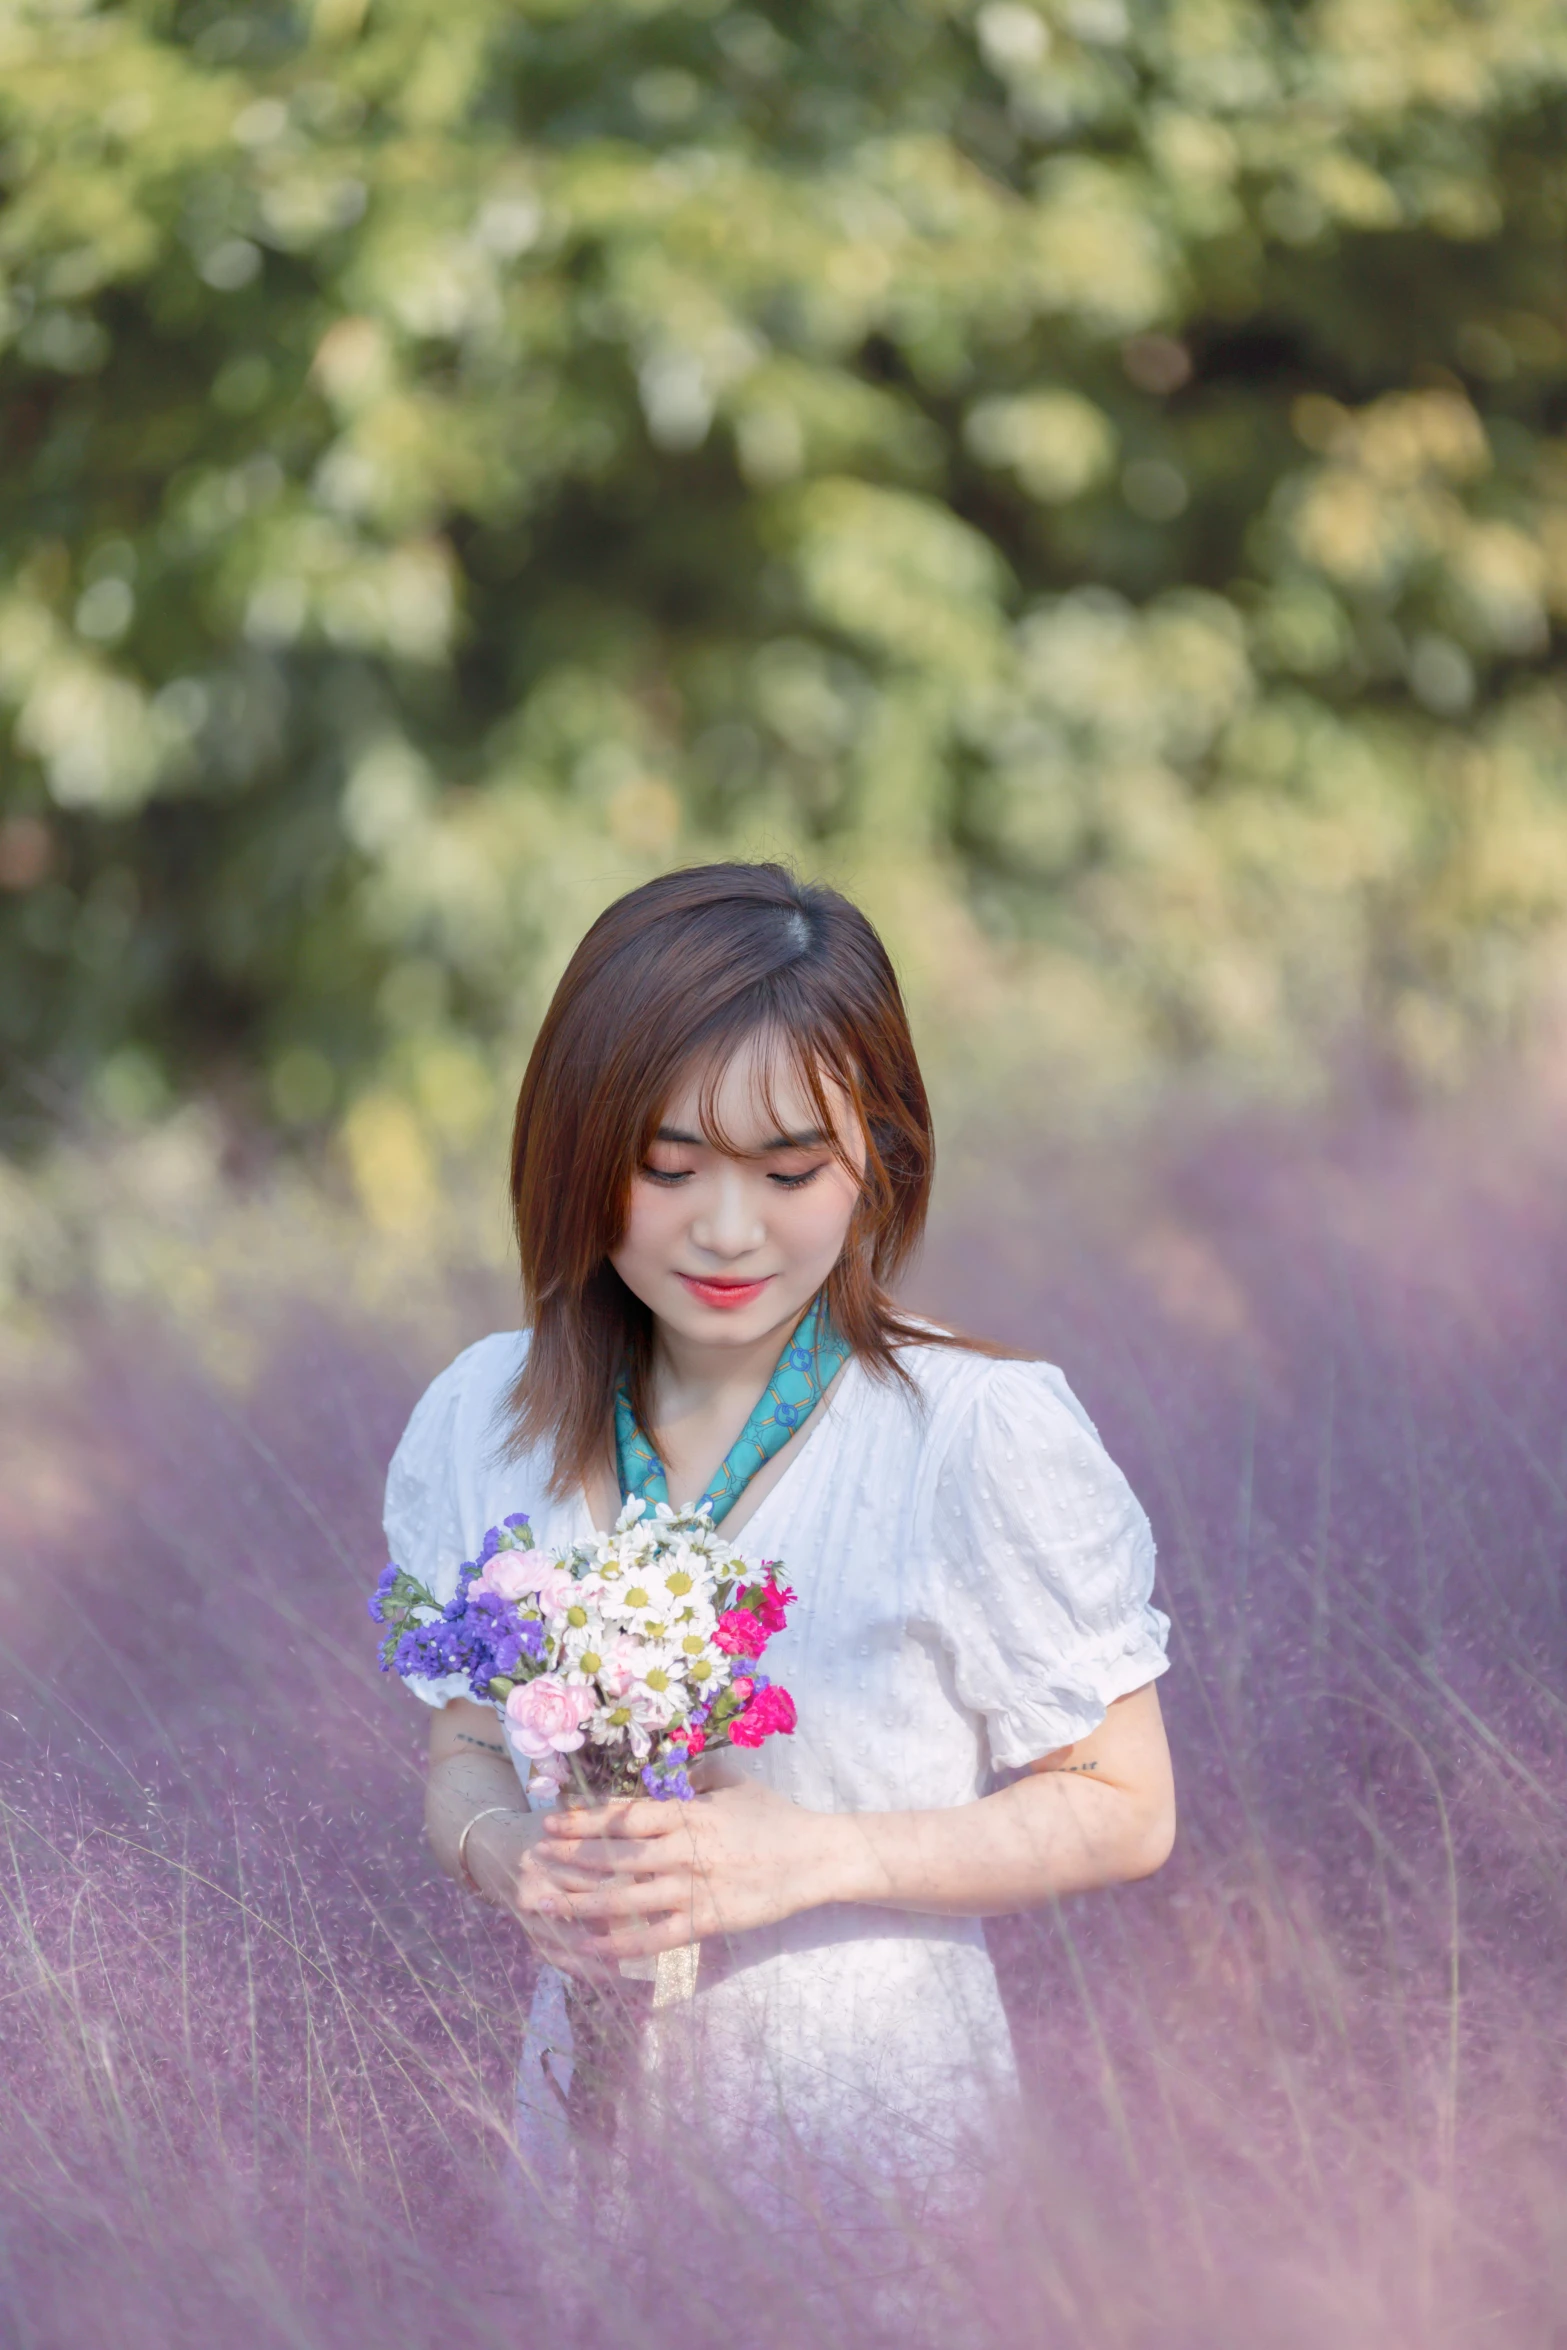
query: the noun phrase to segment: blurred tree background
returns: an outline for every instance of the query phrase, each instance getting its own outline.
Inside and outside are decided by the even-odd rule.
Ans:
[[[1243,1085],[1311,1085],[1352,1041],[1420,1081],[1452,1082],[1561,991],[1567,923],[1567,692],[1551,630],[1567,611],[1567,10],[1550,0],[802,0],[314,0],[9,0],[0,7],[0,985],[6,1139],[22,1154],[77,1100],[132,1122],[200,1092],[303,1136],[341,1133],[373,1217],[408,1220],[440,1164],[489,1131],[563,955],[603,901],[660,867],[714,853],[779,853],[855,888],[890,932],[937,1059],[1065,1098],[1133,1087],[1173,1065]]]

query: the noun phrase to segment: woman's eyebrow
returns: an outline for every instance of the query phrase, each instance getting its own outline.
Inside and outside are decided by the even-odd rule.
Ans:
[[[759,1156],[765,1153],[816,1148],[825,1144],[827,1137],[817,1128],[790,1135],[781,1134],[760,1146]],[[660,1126],[653,1138],[660,1143],[695,1148],[706,1147],[706,1137],[680,1129]]]

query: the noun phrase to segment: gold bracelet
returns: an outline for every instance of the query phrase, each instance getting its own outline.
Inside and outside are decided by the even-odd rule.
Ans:
[[[497,1805],[482,1808],[469,1818],[459,1836],[456,1853],[458,1874],[464,1887],[476,1897],[484,1899],[483,1891],[475,1879],[467,1863],[466,1850],[469,1837],[476,1826],[485,1819],[492,1816],[518,1817],[515,1807]]]

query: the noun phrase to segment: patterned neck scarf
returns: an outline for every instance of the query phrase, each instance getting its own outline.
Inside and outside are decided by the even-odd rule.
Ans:
[[[757,1471],[778,1452],[810,1414],[852,1350],[832,1326],[823,1299],[816,1300],[785,1346],[767,1387],[737,1439],[700,1500],[710,1503],[713,1524],[721,1522]],[[615,1427],[618,1476],[622,1497],[641,1497],[651,1508],[670,1499],[665,1469],[647,1436],[633,1416],[628,1387],[623,1381],[616,1398]]]

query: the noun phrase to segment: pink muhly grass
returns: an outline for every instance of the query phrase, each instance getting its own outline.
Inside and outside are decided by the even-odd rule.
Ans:
[[[1556,1157],[1523,1125],[1506,1145],[1456,1118],[1332,1141],[1233,1135],[1170,1156],[1119,1216],[1064,1164],[1008,1215],[1004,1187],[952,1205],[923,1279],[922,1302],[1062,1362],[1154,1516],[1177,1667],[1164,1684],[1183,1801],[1177,1856],[1157,1879],[991,1929],[1028,2081],[995,2183],[967,2215],[884,2210],[881,2231],[756,2226],[694,2154],[604,2241],[553,2246],[508,2183],[509,2079],[532,1973],[519,1938],[438,1880],[419,1839],[421,1713],[376,1675],[363,1621],[385,1457],[430,1363],[391,1359],[379,1333],[283,1304],[243,1403],[166,1332],[83,1313],[80,1378],[9,1399],[17,1475],[3,1495],[4,1960],[0,1962],[0,2339],[53,2346],[111,2326],[118,2350],[357,2344],[372,2325],[381,2350],[552,2342],[673,2350],[887,2339],[1105,2350],[1465,2350],[1482,2338],[1547,2350],[1567,2317],[1564,2082],[1567,1217]],[[947,2222],[941,2264],[910,2298],[896,2280]]]

